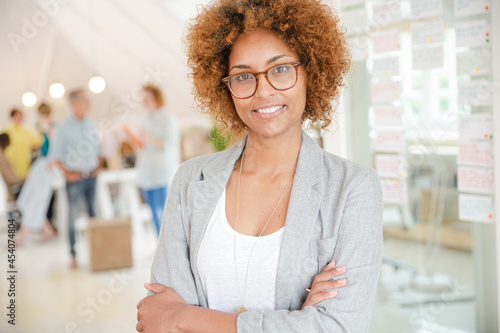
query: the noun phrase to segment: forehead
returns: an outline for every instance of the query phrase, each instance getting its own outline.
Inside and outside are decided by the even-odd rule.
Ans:
[[[229,56],[229,68],[236,65],[246,65],[252,68],[261,67],[271,58],[281,54],[285,54],[289,56],[282,58],[289,61],[293,59],[298,60],[297,54],[290,48],[288,44],[271,31],[263,30],[259,29],[252,32],[240,35],[234,43]]]

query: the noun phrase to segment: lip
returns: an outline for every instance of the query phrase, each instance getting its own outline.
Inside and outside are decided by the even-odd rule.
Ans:
[[[288,106],[285,104],[278,103],[274,103],[272,104],[260,105],[254,109],[252,110],[252,114],[260,118],[271,118],[275,117],[281,113]],[[274,112],[270,113],[261,113],[256,111],[256,110],[261,109],[272,108],[270,107],[274,107],[278,106],[283,106]]]

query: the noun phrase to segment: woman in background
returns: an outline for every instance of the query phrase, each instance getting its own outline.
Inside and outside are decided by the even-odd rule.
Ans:
[[[38,108],[38,117],[36,125],[37,130],[41,133],[42,137],[42,142],[39,149],[39,153],[41,157],[47,157],[49,150],[49,146],[51,138],[52,140],[55,125],[52,116],[52,109],[50,105],[42,101]],[[46,216],[49,228],[48,233],[44,234],[47,239],[57,234],[57,229],[54,225],[53,222],[55,195],[53,190],[52,193],[49,205]]]
[[[143,104],[148,113],[139,136],[134,135],[132,131],[125,125],[124,130],[129,136],[133,144],[138,150],[136,162],[136,167],[138,174],[138,183],[145,200],[151,208],[154,223],[158,236],[160,229],[162,216],[169,186],[180,162],[180,129],[177,119],[174,114],[166,110],[163,94],[159,88],[153,85],[147,85],[143,87]]]

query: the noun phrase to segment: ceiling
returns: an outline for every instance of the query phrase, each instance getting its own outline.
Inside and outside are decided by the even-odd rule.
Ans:
[[[166,95],[168,108],[177,114],[183,126],[205,126],[210,122],[195,111],[191,90],[191,85],[187,78],[186,58],[182,51],[182,38],[187,20],[196,14],[196,6],[204,1],[192,0],[84,0],[0,0],[0,104],[0,126],[7,123],[9,110],[16,105],[25,111],[27,123],[34,123],[36,106],[28,108],[21,104],[22,94],[27,91],[34,91],[39,101],[44,100],[52,104],[57,119],[64,117],[69,111],[66,99],[52,99],[47,92],[51,82],[60,82],[69,90],[81,87],[87,88],[88,81],[94,74],[106,78],[106,91],[98,95],[90,94],[92,106],[90,114],[94,120],[111,119],[117,123],[123,122],[133,124],[142,116],[140,97],[141,86],[145,83],[153,83],[159,85]]]

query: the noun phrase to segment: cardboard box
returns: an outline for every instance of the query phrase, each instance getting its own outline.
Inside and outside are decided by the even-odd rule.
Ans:
[[[112,219],[89,218],[88,233],[90,256],[91,270],[96,271],[114,269],[128,267],[132,267],[132,257],[131,226],[129,218],[117,217]]]

